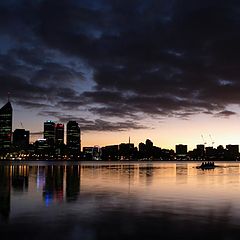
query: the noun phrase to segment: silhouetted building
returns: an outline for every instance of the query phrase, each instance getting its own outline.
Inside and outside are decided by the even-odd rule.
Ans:
[[[53,147],[55,142],[55,123],[52,121],[48,121],[44,122],[44,140],[45,138],[47,142],[50,147]]]
[[[80,153],[81,145],[80,132],[80,128],[77,122],[75,121],[69,121],[67,124],[67,147],[70,155],[76,155]]]
[[[234,145],[228,144],[230,145],[226,145],[227,153],[227,157],[228,157],[232,159],[236,158],[237,156],[238,158],[239,152],[239,145]]]
[[[0,151],[3,152],[4,152],[10,149],[11,145],[12,135],[12,114],[13,110],[10,102],[8,101],[0,110]]]
[[[118,160],[119,148],[119,146],[117,145],[109,145],[111,146],[106,146],[101,149],[102,151],[102,159],[105,160]]]
[[[61,124],[59,123],[55,125],[55,152],[57,155],[61,155],[63,154],[65,150],[64,139],[64,124]]]
[[[92,154],[93,151],[93,147],[83,147],[83,153],[86,154]]]
[[[146,142],[145,146],[146,148],[146,153],[145,153],[147,158],[149,159],[153,157],[153,142],[151,140],[147,139]]]
[[[165,149],[161,149],[161,156],[162,160],[174,160],[174,150]]]
[[[13,134],[13,145],[18,148],[21,149],[27,149],[29,145],[29,131],[27,131],[24,129],[16,129]]]
[[[160,160],[162,160],[162,149],[159,147],[153,146],[152,153],[152,155],[153,159]]]
[[[224,148],[222,145],[219,145],[216,150],[217,161],[218,160],[224,160],[225,159],[227,150],[225,149]]]
[[[145,144],[141,142],[140,144],[139,142],[139,152],[146,152],[146,145]]]
[[[197,144],[197,153],[199,157],[203,157],[205,154],[205,146],[203,144],[199,144],[198,146]]]
[[[146,157],[146,146],[142,141],[140,144],[139,142],[138,150],[139,148],[138,154],[138,158],[141,159],[145,159]]]
[[[153,146],[153,142],[151,140],[147,139],[146,142],[146,150],[148,153],[152,152]]]
[[[58,146],[64,144],[64,124],[62,124],[58,123],[57,125],[56,123],[55,130],[55,145]]]
[[[92,160],[93,158],[93,147],[83,147],[83,156],[84,160]]]
[[[120,159],[124,160],[125,159],[130,159],[132,157],[134,150],[134,144],[130,143],[121,143],[119,146],[119,153]]]
[[[34,144],[35,149],[35,153],[41,155],[43,155],[48,154],[49,146],[46,139],[38,139]]]
[[[212,147],[207,147],[205,148],[206,152],[206,157],[209,158],[214,158],[216,155],[216,149],[215,149]]]
[[[176,155],[180,157],[183,157],[187,155],[187,145],[179,144],[180,145],[176,145]]]
[[[102,155],[101,148],[100,147],[96,145],[96,146],[93,147],[92,154],[92,159],[95,160],[101,160],[101,153]]]

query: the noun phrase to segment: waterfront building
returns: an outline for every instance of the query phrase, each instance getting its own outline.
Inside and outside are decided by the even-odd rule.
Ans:
[[[212,147],[207,147],[205,148],[206,152],[206,157],[208,158],[212,158],[216,157],[217,150]]]
[[[146,151],[146,145],[145,144],[141,142],[140,144],[139,142],[139,148],[138,146],[139,152],[141,152],[145,153]]]
[[[134,144],[130,143],[121,143],[119,146],[119,155],[120,159],[124,160],[125,159],[130,159],[133,154],[134,150]]]
[[[92,160],[93,158],[93,147],[83,147],[83,159],[86,160]]]
[[[204,144],[198,144],[197,147],[197,151],[198,157],[203,157],[205,154],[205,148]]]
[[[181,157],[182,156],[186,156],[187,154],[187,145],[179,144],[180,145],[176,145],[176,155]]]
[[[149,160],[150,159],[153,157],[153,142],[149,139],[147,139],[146,142],[145,147],[146,145],[146,156]]]
[[[86,154],[92,154],[93,151],[93,147],[83,147],[83,153]]]
[[[239,145],[234,145],[228,144],[230,145],[226,145],[227,152],[227,156],[230,158],[235,158],[239,156]]]
[[[102,152],[102,159],[105,160],[118,160],[119,156],[119,145],[108,145],[110,146],[106,146],[101,148]]]
[[[35,153],[41,155],[47,154],[46,155],[49,153],[49,146],[46,139],[37,139],[39,140],[35,141],[34,145],[35,149]]]
[[[80,128],[77,122],[75,121],[69,121],[67,124],[67,145],[68,151],[70,155],[76,155],[80,153],[81,147],[81,141]]]
[[[10,149],[11,145],[12,137],[12,114],[13,110],[10,101],[8,101],[0,110],[0,152],[5,152]]]
[[[58,146],[63,145],[64,143],[64,124],[58,123],[55,126],[55,145]]]
[[[93,148],[92,152],[92,156],[93,160],[101,160],[101,148],[97,145],[96,144]]]
[[[52,121],[48,121],[44,122],[44,139],[46,139],[47,143],[50,147],[53,147],[55,142],[55,123]]]
[[[24,129],[16,129],[13,133],[13,145],[18,148],[23,149],[27,149],[29,145],[29,137],[30,133]]]

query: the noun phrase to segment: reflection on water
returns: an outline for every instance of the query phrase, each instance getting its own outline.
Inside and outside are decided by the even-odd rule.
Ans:
[[[10,208],[10,167],[8,166],[0,166],[0,213],[1,219],[3,219],[5,220],[9,218]]]
[[[236,163],[219,163],[219,168],[205,171],[195,168],[197,163],[111,163],[83,163],[79,164],[65,163],[35,163],[24,164],[0,164],[0,233],[1,239],[15,239],[20,237],[24,239],[49,239],[54,237],[58,239],[162,239],[239,239],[240,229],[240,165]]]

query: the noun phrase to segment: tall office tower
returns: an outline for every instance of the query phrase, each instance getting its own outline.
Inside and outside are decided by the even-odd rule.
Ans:
[[[24,129],[16,129],[13,133],[13,144],[14,146],[19,148],[22,149],[27,149],[29,145],[29,131],[27,131]]]
[[[0,151],[3,152],[4,152],[10,149],[11,145],[12,131],[12,114],[13,110],[10,101],[8,101],[0,110]]]
[[[153,142],[151,140],[147,139],[146,142],[146,146],[145,144],[146,148],[146,156],[147,158],[151,158],[153,154]]]
[[[205,148],[204,144],[198,144],[197,147],[197,153],[198,157],[203,157],[205,154]]]
[[[80,132],[80,128],[77,122],[75,121],[69,121],[67,124],[67,146],[68,150],[71,155],[75,155],[80,153],[81,145]]]
[[[46,139],[47,143],[50,147],[53,147],[55,142],[55,123],[52,121],[48,121],[44,122],[44,139]]]
[[[64,143],[64,124],[62,124],[58,123],[57,125],[56,123],[55,130],[55,145],[58,146],[63,145]]]

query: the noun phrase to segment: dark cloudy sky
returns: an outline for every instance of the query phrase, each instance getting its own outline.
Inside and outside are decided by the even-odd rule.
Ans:
[[[118,143],[127,140],[129,135],[137,142],[149,137],[159,146],[166,147],[182,142],[189,144],[201,143],[201,134],[208,138],[209,134],[213,135],[217,143],[240,143],[240,123],[239,119],[240,87],[239,75],[240,59],[240,2],[232,0],[225,1],[217,0],[90,0],[0,0],[0,89],[1,103],[6,102],[7,92],[11,92],[14,109],[15,128],[20,127],[21,122],[34,133],[43,131],[42,121],[50,119],[62,122],[74,119],[80,123],[83,133],[83,143],[86,145]]]

